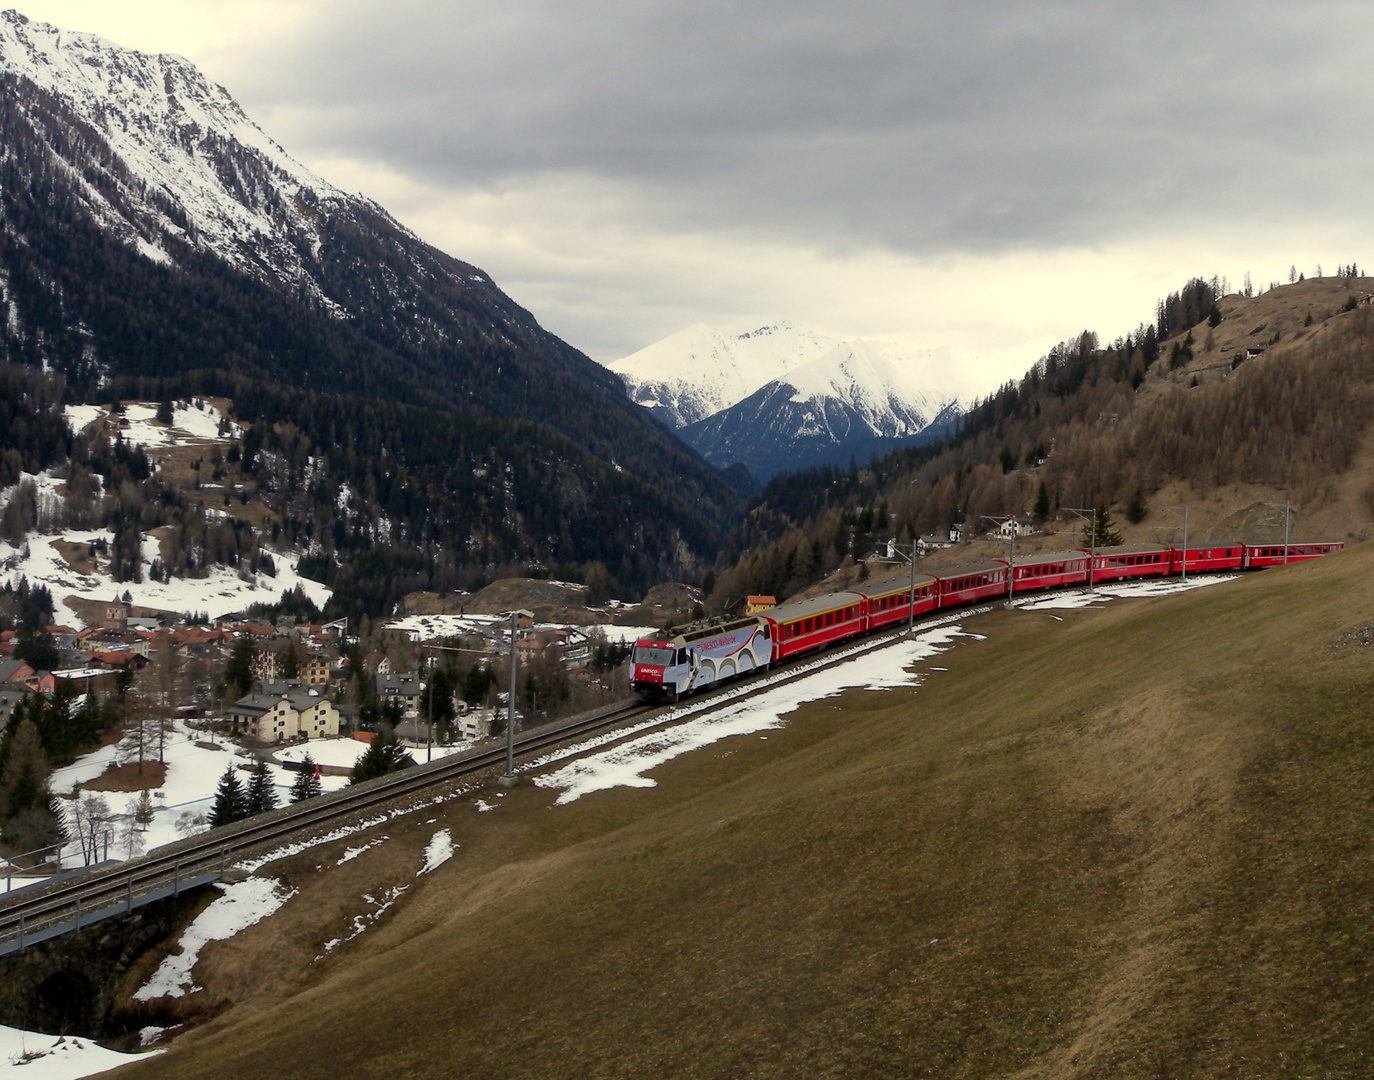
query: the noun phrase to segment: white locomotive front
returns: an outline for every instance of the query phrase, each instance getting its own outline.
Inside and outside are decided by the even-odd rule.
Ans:
[[[636,641],[630,656],[630,681],[633,692],[642,700],[676,700],[680,697],[739,675],[766,669],[774,659],[770,625],[764,619],[749,617],[712,625],[688,627],[657,638],[644,638]]]

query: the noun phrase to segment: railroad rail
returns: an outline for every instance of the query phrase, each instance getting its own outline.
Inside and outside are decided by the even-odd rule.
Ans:
[[[242,874],[230,861],[300,834],[323,831],[320,827],[366,816],[368,812],[505,764],[505,746],[488,746],[465,751],[294,804],[158,848],[150,854],[115,865],[104,864],[44,886],[33,886],[0,896],[0,956],[9,955],[40,942],[207,883],[234,879]],[[634,724],[623,733],[627,739],[773,688],[897,640],[907,633],[907,626],[898,625],[783,663],[748,680],[726,684],[678,705],[646,705],[630,701],[618,702],[516,735],[515,754],[521,758],[643,718],[649,722]],[[914,631],[929,629],[991,610],[992,604],[947,612],[915,623]],[[597,750],[616,740],[614,736],[593,748]]]

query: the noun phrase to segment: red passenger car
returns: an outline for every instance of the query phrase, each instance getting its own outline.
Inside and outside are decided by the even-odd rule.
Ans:
[[[1317,543],[1265,545],[1249,545],[1245,548],[1244,567],[1257,568],[1282,565],[1286,562],[1304,561],[1342,550],[1344,546],[1343,541],[1332,543]]]
[[[1016,559],[1013,581],[1013,594],[1083,584],[1087,581],[1088,553],[1076,550],[1036,554]]]
[[[906,622],[912,618],[936,609],[938,602],[938,579],[930,575],[918,573],[915,577],[914,598],[915,607],[914,616],[912,610],[912,586],[910,577],[895,578],[879,583],[856,586],[852,591],[866,598],[867,629],[877,629]]]
[[[1124,580],[1169,575],[1173,570],[1173,548],[1157,546],[1123,546],[1102,548],[1094,554],[1090,581],[1094,584],[1107,581]]]
[[[866,597],[854,592],[839,592],[811,599],[791,602],[761,613],[761,617],[771,623],[774,645],[773,662],[861,634],[865,630]]]
[[[943,608],[1007,594],[1007,564],[1000,560],[975,565],[942,570],[939,575],[940,599],[939,606]]]
[[[1244,566],[1245,546],[1240,544],[1230,545],[1190,545],[1185,550],[1181,548],[1172,549],[1173,566],[1170,572],[1178,575],[1185,570],[1190,573],[1214,572],[1226,570],[1240,569]]]

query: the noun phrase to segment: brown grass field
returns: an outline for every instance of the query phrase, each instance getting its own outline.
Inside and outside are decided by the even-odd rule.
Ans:
[[[1358,632],[1374,622],[1374,544],[1317,563],[1274,570],[1182,595],[1056,613],[998,611],[964,623],[988,639],[958,644],[917,689],[848,694],[802,707],[783,730],[717,744],[657,770],[655,789],[608,791],[556,808],[550,793],[526,783],[481,815],[466,798],[385,826],[388,842],[338,868],[343,842],[271,868],[302,890],[272,919],[205,952],[198,970],[206,1019],[159,1056],[118,1073],[135,1078],[556,1077],[1362,1078],[1374,1075],[1374,715],[1374,653]],[[361,896],[410,882],[401,902],[362,936],[318,964],[311,960],[365,908]],[[420,850],[434,829],[449,825],[459,850],[436,874],[415,880]]]

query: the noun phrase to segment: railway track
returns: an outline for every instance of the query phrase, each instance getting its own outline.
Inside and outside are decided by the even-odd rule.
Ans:
[[[47,886],[0,896],[0,957],[151,901],[234,875],[232,862],[256,851],[265,853],[293,838],[318,834],[404,800],[504,765],[506,750],[504,745],[471,750],[282,808],[166,846],[136,860],[90,870]],[[774,667],[761,677],[729,684],[673,707],[621,702],[517,735],[514,753],[522,759],[593,734],[612,733],[612,738],[597,744],[598,750],[614,740],[614,729],[628,724],[623,737],[630,738],[775,687],[894,641],[907,631],[903,623]],[[988,611],[990,607],[980,605],[916,622],[918,631]]]

